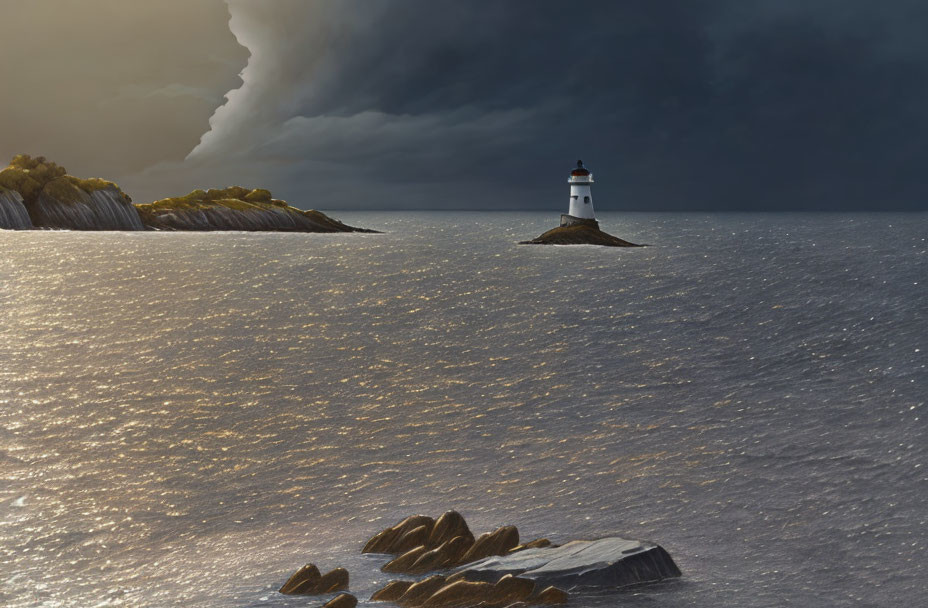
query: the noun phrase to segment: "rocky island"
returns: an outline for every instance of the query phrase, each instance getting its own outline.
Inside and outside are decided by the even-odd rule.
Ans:
[[[582,244],[615,247],[642,247],[642,245],[629,242],[609,234],[599,229],[598,222],[594,221],[587,223],[574,223],[557,227],[546,232],[534,239],[520,242],[520,244],[578,245]]]
[[[16,155],[8,166],[0,172],[0,228],[17,229],[41,228],[83,230],[141,230],[145,229],[129,197],[114,183],[99,178],[83,179],[68,174],[64,168],[40,156],[34,158],[27,155]]]
[[[578,245],[582,244],[615,247],[637,247],[641,246],[603,232],[600,228],[593,209],[591,186],[594,182],[592,172],[584,165],[582,160],[578,160],[576,168],[569,175],[570,195],[567,214],[562,214],[559,227],[549,230],[533,240],[519,242],[523,244]]]
[[[236,186],[223,189],[196,190],[183,197],[169,198],[147,204],[137,204],[114,183],[98,178],[85,179],[69,175],[65,169],[41,156],[16,155],[7,168],[0,171],[0,229],[127,230],[216,231],[357,232],[377,232],[349,226],[313,210],[305,211],[273,198],[269,190],[244,188]]]
[[[196,190],[183,197],[169,198],[136,206],[143,223],[148,227],[161,230],[210,231],[225,230],[250,231],[325,232],[376,232],[348,226],[315,210],[305,211],[291,206],[285,201],[274,199],[267,189],[249,189],[235,186],[224,189]]]

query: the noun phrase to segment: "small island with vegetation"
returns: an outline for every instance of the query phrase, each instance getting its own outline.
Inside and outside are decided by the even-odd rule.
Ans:
[[[629,242],[604,232],[597,227],[585,225],[573,225],[571,226],[560,226],[546,232],[532,240],[519,242],[522,244],[577,245],[581,244],[617,247],[642,247],[642,245]]]
[[[578,160],[577,165],[571,172],[569,177],[570,193],[568,213],[561,215],[560,225],[529,241],[521,241],[520,244],[569,245],[593,245],[613,247],[641,247],[642,245],[635,244],[606,233],[601,230],[595,216],[593,208],[591,186],[593,182],[593,174],[584,164],[582,160]]]
[[[128,230],[199,231],[274,231],[297,232],[377,232],[346,225],[316,210],[302,210],[275,198],[266,189],[251,189],[235,186],[222,189],[196,190],[183,197],[169,198],[146,204],[137,204],[114,183],[100,178],[85,179],[69,175],[65,169],[41,156],[16,155],[7,168],[0,171],[0,229]]]
[[[68,174],[64,168],[40,156],[16,155],[8,166],[0,172],[0,228],[15,229],[31,229],[35,228],[85,230],[141,230],[145,229],[129,197],[114,183],[98,178],[83,179]]]
[[[333,219],[318,211],[298,209],[281,200],[273,199],[271,193],[264,189],[251,189],[235,186],[223,189],[196,190],[182,197],[163,199],[152,203],[135,205],[145,226],[161,230],[213,231],[218,230],[312,232],[376,232],[371,230],[352,227]]]
[[[520,244],[576,245],[594,245],[614,247],[640,247],[644,246],[620,239],[601,230],[596,219],[586,220],[564,215],[562,219],[561,225],[546,232],[534,239],[520,242]]]

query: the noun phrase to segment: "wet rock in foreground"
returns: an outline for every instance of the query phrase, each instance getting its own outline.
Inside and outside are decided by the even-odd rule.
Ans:
[[[315,564],[306,564],[290,577],[278,591],[286,595],[316,595],[346,590],[349,585],[349,572],[343,568],[336,568],[322,576]]]
[[[559,547],[534,548],[503,556],[495,556],[467,565],[455,575],[471,581],[496,582],[505,574],[531,579],[540,585],[554,585],[561,588],[586,587],[619,587],[654,582],[681,576],[681,572],[667,552],[656,544],[613,537],[590,541],[573,541]]]
[[[534,581],[509,575],[504,576],[494,583],[479,581],[468,581],[458,577],[445,577],[441,575],[434,575],[418,582],[404,581],[392,581],[386,586],[373,594],[370,601],[390,601],[406,608],[479,608],[541,605],[567,602],[568,596],[564,590],[550,587],[540,591]]]
[[[358,602],[357,598],[350,594],[343,593],[336,596],[325,604],[324,604],[323,608],[354,608],[357,606]]]

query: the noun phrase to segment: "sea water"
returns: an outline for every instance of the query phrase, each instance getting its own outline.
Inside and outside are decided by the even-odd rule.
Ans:
[[[8,607],[280,607],[321,605],[326,598],[284,597],[274,591],[303,563],[349,568],[352,590],[363,602],[390,578],[378,570],[384,558],[359,554],[365,539],[408,514],[461,511],[476,534],[514,523],[525,540],[543,536],[556,542],[613,535],[656,541],[670,552],[685,575],[679,580],[606,594],[574,594],[571,606],[748,607],[918,606],[926,600],[928,499],[925,431],[928,372],[928,215],[603,214],[603,229],[649,248],[517,246],[557,223],[556,213],[341,214],[339,218],[386,234],[137,233],[0,232],[0,605]]]

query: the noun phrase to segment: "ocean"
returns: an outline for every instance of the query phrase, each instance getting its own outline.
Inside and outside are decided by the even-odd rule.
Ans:
[[[409,514],[459,510],[476,534],[514,523],[525,540],[544,536],[555,542],[615,535],[659,542],[685,574],[680,580],[606,593],[573,594],[571,607],[644,606],[665,608],[923,606],[928,572],[928,482],[925,437],[928,372],[928,214],[601,214],[604,230],[649,248],[518,246],[558,223],[557,213],[334,213],[349,224],[382,230],[386,234],[0,232],[0,605],[10,608],[43,607],[245,608],[319,606],[325,598],[282,596],[275,591],[303,563],[351,571],[351,591],[363,602],[391,577],[378,571],[384,558],[359,553],[368,537]]]

